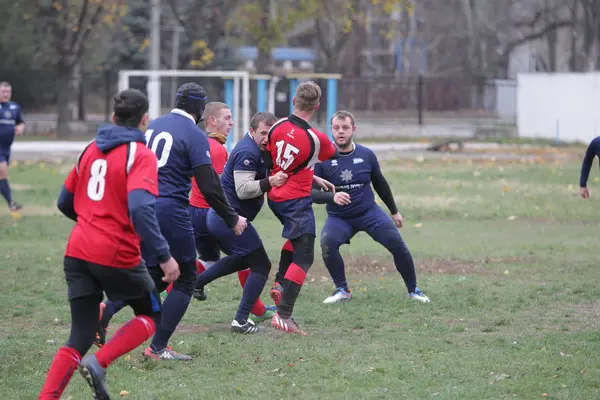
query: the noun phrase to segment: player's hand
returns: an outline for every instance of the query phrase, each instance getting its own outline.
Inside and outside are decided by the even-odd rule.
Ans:
[[[349,194],[345,192],[338,192],[334,194],[334,198],[333,199],[336,205],[344,206],[347,205],[351,203],[351,199]]]
[[[582,198],[587,199],[589,198],[589,191],[587,187],[580,187],[580,194]]]
[[[15,134],[18,136],[22,135],[24,132],[24,128],[25,128],[24,124],[20,124],[15,126]]]
[[[314,174],[313,179],[324,191],[335,193],[335,185],[328,181],[315,175]]]
[[[246,218],[242,216],[238,216],[238,220],[236,224],[233,228],[233,229],[237,236],[241,235],[246,228],[247,226],[247,220]]]
[[[173,257],[170,257],[168,261],[164,263],[160,264],[160,266],[163,271],[165,276],[162,279],[163,282],[170,283],[178,279],[180,272],[178,264]]]
[[[280,187],[284,185],[288,178],[288,175],[282,171],[279,171],[274,175],[268,178],[269,179],[269,183],[271,187]]]
[[[402,228],[403,226],[403,218],[399,212],[397,213],[392,215],[391,217],[394,223],[397,228]]]

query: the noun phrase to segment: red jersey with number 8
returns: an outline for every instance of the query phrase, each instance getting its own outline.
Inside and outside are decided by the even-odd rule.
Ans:
[[[273,165],[271,176],[282,170],[289,175],[288,179],[283,186],[272,188],[268,193],[268,198],[273,201],[278,202],[309,197],[311,192],[314,172],[314,165],[330,158],[335,154],[336,148],[327,135],[314,129],[304,120],[294,115],[291,115],[278,121],[270,130],[266,149],[270,152]]]
[[[119,145],[105,154],[92,142],[82,153],[65,181],[65,188],[74,195],[74,208],[77,215],[77,222],[72,231],[67,244],[65,255],[93,263],[118,268],[129,268],[137,266],[141,262],[140,240],[130,219],[128,207],[128,193],[137,189],[145,190],[158,197],[157,158],[142,142],[130,142]]]

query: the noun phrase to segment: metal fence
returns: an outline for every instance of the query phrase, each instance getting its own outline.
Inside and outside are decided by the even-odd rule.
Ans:
[[[407,124],[416,126],[467,122],[472,124],[491,123],[514,124],[516,119],[516,82],[507,80],[487,80],[478,82],[454,77],[430,77],[426,76],[410,77],[379,76],[375,77],[343,77],[338,85],[338,108],[352,111],[361,120],[379,124],[388,119],[390,125]],[[51,131],[55,120],[58,88],[57,72],[49,70],[29,70],[25,71],[0,71],[0,80],[7,80],[13,84],[13,99],[22,105],[25,115],[34,114],[37,129],[30,125],[32,131]],[[112,97],[118,88],[118,71],[113,70],[82,72],[77,93],[73,93],[73,120],[100,122],[109,120],[112,110]],[[172,103],[172,90],[186,80],[181,78],[173,80],[165,78],[162,83],[162,106],[167,109]],[[200,82],[206,87],[211,99],[217,100],[223,97],[223,83],[216,79],[207,80],[200,78]],[[130,85],[146,92],[146,78],[131,78]],[[324,106],[314,121],[321,127],[327,123]],[[323,99],[327,96],[327,82],[317,80],[323,89]],[[251,104],[251,113],[256,110],[253,94]],[[250,88],[254,95],[254,85]]]

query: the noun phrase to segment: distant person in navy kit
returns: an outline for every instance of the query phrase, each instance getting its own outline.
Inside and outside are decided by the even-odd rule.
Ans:
[[[600,136],[592,140],[588,147],[584,158],[582,162],[581,172],[580,177],[580,194],[584,199],[588,199],[590,195],[588,190],[587,183],[591,169],[594,159],[598,155],[600,158]]]
[[[10,101],[12,93],[11,85],[4,81],[0,83],[0,193],[6,200],[12,212],[20,210],[22,206],[13,201],[8,180],[8,168],[10,160],[11,148],[15,135],[22,135],[24,131],[25,125],[21,115],[21,110],[18,104]]]
[[[382,174],[377,158],[373,151],[364,146],[354,143],[353,138],[356,128],[354,116],[349,112],[341,110],[336,112],[330,121],[335,144],[339,151],[338,159],[328,160],[315,166],[315,175],[335,184],[335,193],[323,193],[329,197],[326,208],[328,216],[322,229],[321,236],[322,257],[336,287],[335,292],[323,302],[334,303],[351,300],[352,294],[346,279],[344,262],[339,251],[341,245],[350,243],[351,238],[357,233],[363,231],[387,249],[393,255],[396,268],[401,275],[408,290],[409,298],[423,302],[431,302],[418,288],[414,263],[410,252],[397,229],[403,227],[403,219],[397,208],[390,186]],[[390,211],[391,219],[376,203],[370,183]]]

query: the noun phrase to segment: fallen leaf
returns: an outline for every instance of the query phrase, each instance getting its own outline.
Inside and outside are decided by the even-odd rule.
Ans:
[[[414,225],[414,227],[419,228],[423,226],[423,224],[422,223],[418,223]]]
[[[127,390],[123,390],[120,392],[120,396],[127,397],[125,396],[129,396],[129,392]]]

